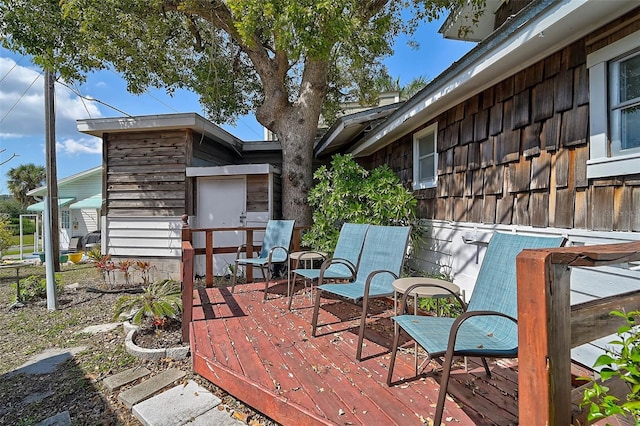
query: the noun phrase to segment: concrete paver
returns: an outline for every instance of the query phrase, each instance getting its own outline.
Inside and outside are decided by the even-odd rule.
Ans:
[[[118,399],[128,408],[146,399],[177,380],[185,376],[185,372],[175,368],[171,368],[119,394]]]
[[[186,385],[178,385],[149,399],[134,406],[132,411],[135,417],[145,426],[167,426],[182,425],[208,412],[221,403],[220,399],[198,384],[194,381],[190,380]],[[218,425],[219,423],[208,422],[209,426],[213,424]],[[221,412],[228,418],[229,414],[225,412]]]
[[[125,385],[148,375],[151,373],[147,368],[142,366],[143,367],[134,367],[116,374],[108,377],[103,380],[103,384],[111,391],[115,391],[119,389]]]
[[[64,411],[46,419],[36,424],[35,426],[71,426],[71,420],[70,416],[69,411]]]
[[[79,347],[58,349],[56,348],[48,349],[33,357],[31,359],[21,366],[9,373],[10,375],[25,374],[48,374],[54,372],[58,366],[72,357],[76,354],[85,350],[87,347],[81,346]]]
[[[99,325],[88,326],[81,330],[80,333],[85,333],[94,334],[111,331],[121,326],[123,324],[120,322],[113,322],[115,323],[97,324]]]

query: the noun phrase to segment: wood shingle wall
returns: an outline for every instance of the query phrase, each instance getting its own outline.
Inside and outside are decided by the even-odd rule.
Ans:
[[[105,134],[103,138],[106,162],[105,185],[107,196],[107,215],[112,216],[178,216],[185,213],[186,184],[185,169],[187,162],[187,146],[188,134],[184,131],[164,131],[162,132],[134,132]]]
[[[587,54],[640,29],[638,10],[568,46],[527,68],[459,104],[422,127],[438,122],[438,177],[437,188],[416,191],[420,216],[427,219],[541,227],[576,228],[609,231],[640,231],[640,174],[604,179],[587,179],[586,163],[589,158],[589,83],[586,62]],[[363,160],[369,168],[385,163],[390,165],[410,187],[413,174],[412,133]]]

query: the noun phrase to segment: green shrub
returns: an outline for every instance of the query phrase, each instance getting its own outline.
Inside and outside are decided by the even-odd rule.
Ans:
[[[47,295],[46,290],[46,278],[36,275],[32,275],[20,281],[20,301],[27,302],[34,300],[46,298]],[[58,294],[62,291],[63,287],[61,277],[59,274],[55,274],[54,279]],[[13,284],[14,288],[15,284]]]
[[[145,317],[153,319],[154,325],[163,325],[167,319],[180,320],[179,315],[182,310],[181,287],[179,282],[172,280],[165,280],[158,283],[154,283],[145,288],[143,293],[134,295],[127,295],[123,296],[118,299],[114,308],[115,313],[114,318],[117,319],[121,315],[133,312],[132,322],[139,325]]]
[[[316,250],[332,253],[335,247],[342,224],[346,222],[380,225],[412,225],[412,237],[414,244],[418,243],[420,229],[417,225],[416,212],[417,201],[412,192],[405,188],[399,178],[386,164],[369,171],[357,164],[351,155],[335,155],[332,160],[330,169],[325,166],[318,168],[314,174],[316,184],[309,192],[308,201],[313,210],[313,225],[305,234],[302,241],[304,245]]]
[[[640,425],[640,311],[633,311],[627,314],[619,311],[614,311],[610,314],[626,319],[627,324],[617,330],[618,340],[608,342],[614,346],[596,360],[594,367],[601,367],[600,376],[603,381],[613,378],[617,378],[628,384],[628,392],[626,396],[626,401],[621,401],[614,396],[608,394],[609,388],[601,383],[589,378],[585,379],[591,381],[593,386],[585,391],[583,399],[582,406],[589,405],[588,421],[593,422],[614,415],[630,416],[636,423]]]

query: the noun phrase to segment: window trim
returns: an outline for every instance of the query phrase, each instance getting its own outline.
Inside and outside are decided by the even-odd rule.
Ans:
[[[60,211],[60,224],[62,229],[71,229],[71,215],[70,210],[64,209]]]
[[[588,55],[587,60],[587,69],[589,74],[590,108],[589,126],[590,158],[587,162],[587,179],[617,176],[640,173],[637,163],[640,158],[640,153],[636,152],[625,155],[609,155],[609,92],[609,85],[608,72],[609,62],[623,55],[629,54],[640,48],[640,30]]]
[[[437,131],[437,123],[435,123],[413,134],[413,189],[415,190],[433,188],[437,186],[438,174],[437,176],[438,162],[437,139],[438,132]],[[419,141],[423,136],[433,133],[434,141],[434,150],[433,154],[434,160],[434,178],[431,180],[420,181],[420,162]]]

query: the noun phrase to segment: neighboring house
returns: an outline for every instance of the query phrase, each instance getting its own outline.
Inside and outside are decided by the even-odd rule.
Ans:
[[[73,249],[77,247],[69,247],[70,241],[76,241],[94,231],[100,230],[100,221],[102,202],[102,167],[96,167],[62,179],[58,180],[58,200],[59,212],[60,246],[62,250]],[[47,193],[47,187],[43,186],[29,191],[27,195],[43,200]],[[27,212],[42,213],[44,209],[44,200],[27,207]]]
[[[427,246],[414,258],[416,268],[448,274],[470,294],[484,251],[482,246],[494,231],[565,235],[572,245],[620,242],[640,239],[640,30],[640,4],[635,0],[555,0],[509,1],[489,0],[478,27],[468,35],[481,43],[388,117],[386,121],[340,150],[351,153],[369,169],[384,163],[392,167],[419,199],[419,214],[427,231]],[[640,266],[632,264],[590,271],[574,268],[572,276],[572,303],[605,295],[597,291],[614,288],[621,292],[640,287]],[[440,31],[457,37],[464,10],[451,16]],[[321,157],[333,151],[331,140],[315,153]]]
[[[181,259],[181,217],[188,214],[190,226],[194,228],[249,226],[264,226],[269,219],[281,218],[281,184],[280,180],[281,150],[279,142],[258,142],[244,143],[224,130],[194,113],[77,120],[78,131],[103,138],[104,187],[104,204],[102,212],[103,252],[115,258],[150,259],[162,275],[177,276]],[[241,245],[242,234],[215,239],[214,245]],[[230,260],[217,257],[214,273],[222,275],[228,273],[227,264]],[[199,255],[195,273],[204,275],[204,264]],[[195,246],[204,247],[204,240],[198,240],[202,235],[196,235]]]

